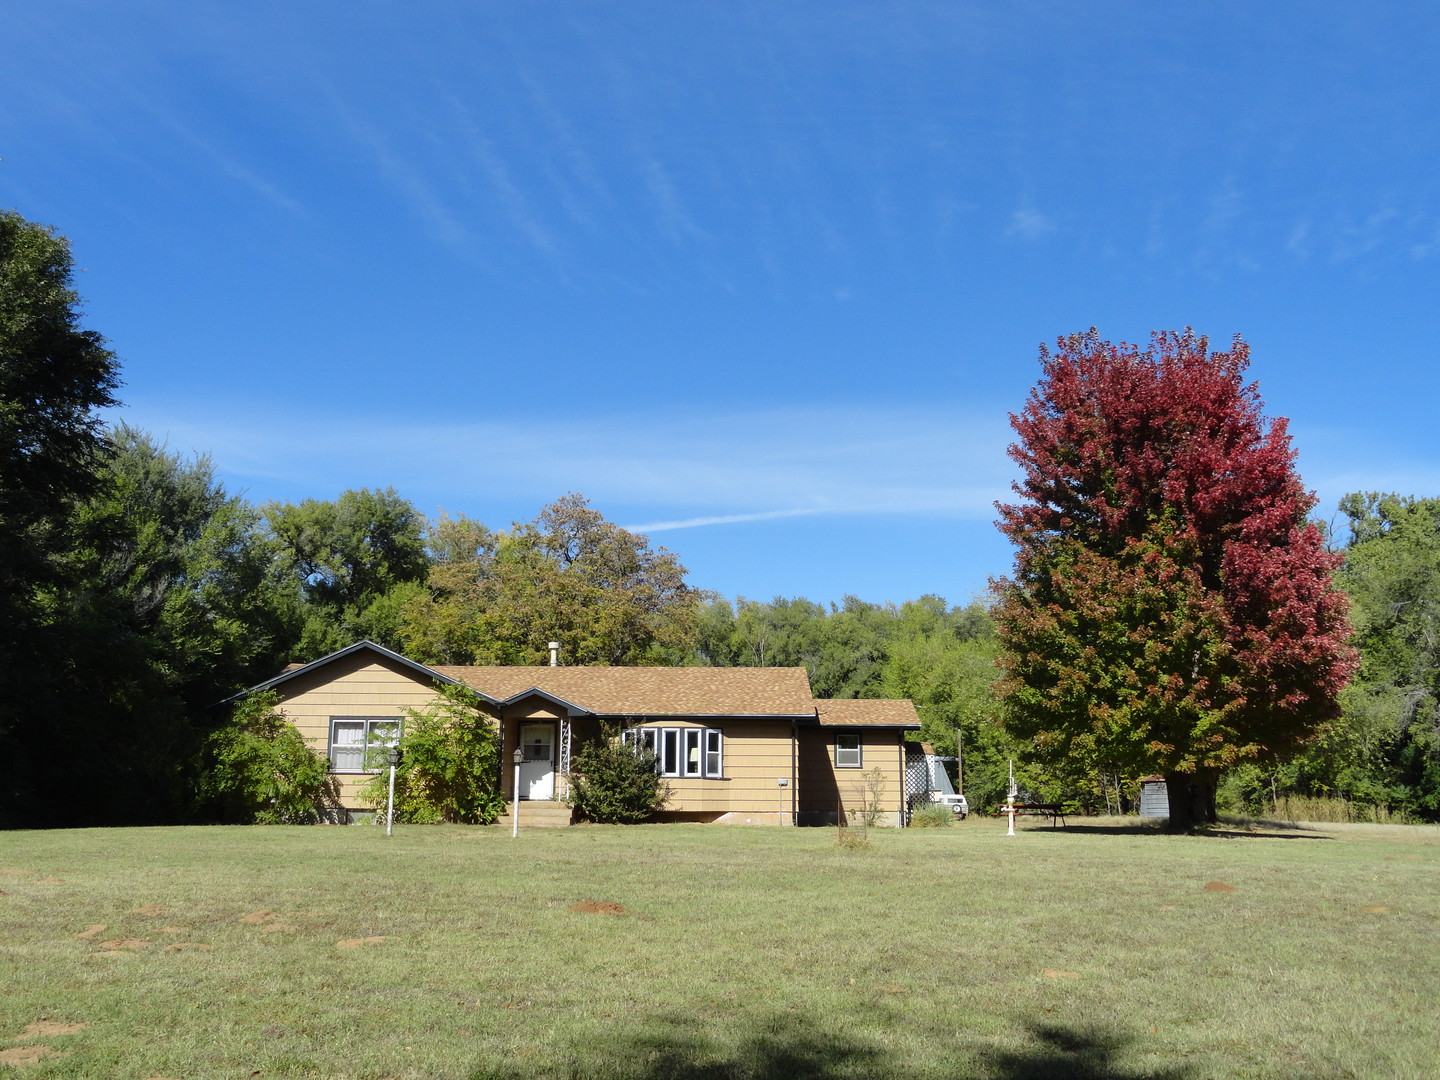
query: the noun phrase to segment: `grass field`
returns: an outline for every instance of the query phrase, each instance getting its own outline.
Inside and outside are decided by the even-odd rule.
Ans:
[[[952,829],[872,831],[868,849],[838,848],[834,831],[708,826],[580,827],[511,836],[498,828],[400,827],[391,839],[374,827],[197,828],[0,833],[0,1075],[193,1080],[248,1077],[394,1078],[573,1077],[987,1077],[1436,1077],[1440,1065],[1440,829],[1358,826],[1190,837],[1091,822],[1004,835],[1003,823],[973,819]]]

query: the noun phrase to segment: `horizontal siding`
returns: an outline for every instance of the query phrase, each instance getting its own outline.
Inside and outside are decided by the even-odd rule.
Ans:
[[[643,727],[717,728],[723,732],[723,778],[666,777],[671,793],[665,811],[693,813],[753,812],[790,814],[793,810],[793,790],[791,752],[791,724],[787,721],[725,721],[696,722],[677,720],[646,720]],[[776,782],[781,777],[787,781],[783,787]]]
[[[319,755],[328,758],[331,719],[337,718],[402,719],[407,708],[421,708],[435,700],[434,690],[409,670],[386,662],[367,651],[337,660],[315,672],[281,685],[285,693],[280,703],[280,710]],[[335,774],[342,806],[352,809],[364,808],[358,793],[369,781],[369,774]]]
[[[876,729],[861,729],[861,768],[836,768],[834,764],[835,736],[838,729],[854,735],[856,729],[808,728],[801,730],[799,744],[800,773],[803,779],[800,791],[799,809],[803,813],[833,813],[841,803],[848,818],[852,818],[862,809],[867,796],[865,775],[878,767],[886,778],[879,797],[882,808],[891,817],[901,809],[904,797],[902,732],[896,730]]]

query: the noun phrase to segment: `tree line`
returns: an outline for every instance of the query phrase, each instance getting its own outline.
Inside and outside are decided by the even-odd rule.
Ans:
[[[539,664],[557,639],[567,663],[806,667],[818,697],[912,698],[935,750],[956,759],[973,804],[1001,799],[1012,757],[1027,792],[1125,810],[1147,757],[1116,751],[1149,721],[1140,705],[1162,699],[1175,674],[1135,632],[1136,620],[1180,622],[1190,644],[1185,692],[1195,696],[1200,657],[1217,657],[1212,686],[1239,686],[1238,642],[1253,642],[1257,630],[1221,622],[1210,589],[1234,571],[1206,563],[1198,538],[1175,526],[1184,501],[1146,500],[1164,484],[1136,473],[1129,510],[1111,489],[1099,518],[1083,477],[1064,491],[1079,493],[1053,523],[1018,506],[1004,512],[1022,554],[1015,579],[986,600],[956,606],[934,595],[902,603],[727,600],[691,586],[677,556],[609,522],[579,495],[565,495],[528,520],[499,529],[460,515],[429,520],[395,490],[353,490],[329,500],[253,504],[225,490],[209,457],[179,455],[139,429],[100,421],[120,390],[119,364],[102,337],[82,325],[67,243],[53,231],[0,211],[0,826],[185,821],[204,817],[214,800],[216,734],[233,721],[213,704],[279,671],[367,637],[427,664]],[[1269,705],[1306,713],[1256,753],[1224,755],[1264,726],[1258,718],[1232,722],[1234,694],[1205,700],[1223,734],[1214,757],[1221,800],[1258,811],[1284,791],[1343,798],[1430,820],[1440,819],[1440,500],[1357,492],[1340,504],[1346,529],[1304,548],[1304,565],[1324,568],[1347,598],[1356,673],[1343,688],[1322,685],[1319,707],[1285,691]],[[1278,444],[1270,456],[1276,479],[1259,509],[1312,538]],[[1063,409],[1047,396],[1032,415],[1031,442],[1060,432]],[[1103,461],[1108,446],[1073,431],[1056,443],[1067,463],[1086,445]],[[1291,666],[1288,677],[1301,689],[1330,677],[1322,667]],[[1047,665],[1064,655],[1066,636],[1081,645],[1063,676]],[[1269,553],[1252,580],[1288,580]],[[1114,672],[1124,671],[1137,693],[1111,694]],[[1050,693],[1061,682],[1086,694]],[[1216,383],[1191,397],[1216,399]]]

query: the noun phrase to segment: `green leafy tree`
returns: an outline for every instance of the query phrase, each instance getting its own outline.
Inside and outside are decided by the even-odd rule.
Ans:
[[[582,819],[599,823],[632,824],[647,820],[662,808],[668,797],[668,787],[659,775],[654,752],[642,746],[626,744],[618,727],[606,726],[600,735],[584,744],[576,753],[571,772],[571,803]]]
[[[345,491],[336,501],[308,499],[296,504],[272,502],[263,511],[279,563],[290,576],[298,599],[302,628],[297,649],[299,659],[312,659],[366,637],[392,648],[402,647],[399,635],[403,606],[420,592],[430,568],[424,544],[424,521],[411,503],[389,488]]]
[[[896,616],[894,605],[877,605],[846,595],[841,605],[824,606],[803,598],[778,598],[766,603],[739,598],[733,610],[725,600],[709,603],[701,619],[702,634],[696,646],[700,661],[713,666],[806,667],[815,695],[834,699],[875,695],[865,692],[878,677]]]
[[[206,458],[188,461],[156,444],[148,435],[122,425],[110,433],[108,447],[96,466],[101,486],[71,511],[72,549],[55,559],[60,579],[39,591],[46,605],[47,632],[57,639],[49,657],[53,678],[46,689],[48,708],[64,720],[36,733],[32,746],[44,749],[37,772],[48,778],[41,789],[57,796],[46,813],[52,822],[96,823],[176,820],[185,813],[184,763],[192,759],[197,720],[204,706],[275,668],[282,658],[292,630],[283,617],[283,595],[253,509],[223,490]]]
[[[73,265],[67,241],[47,227],[32,223],[10,211],[0,211],[0,761],[0,824],[32,819],[37,805],[50,805],[46,776],[52,753],[47,733],[62,720],[51,698],[68,674],[54,658],[64,654],[64,636],[50,630],[43,591],[64,581],[57,558],[70,550],[72,509],[101,485],[97,469],[105,449],[99,410],[116,403],[112,393],[119,384],[117,363],[100,334],[81,326],[79,297],[72,287]]]
[[[237,824],[305,824],[319,820],[321,815],[339,804],[326,759],[314,752],[291,723],[278,711],[276,694],[263,693],[249,696],[236,705],[230,720],[207,736],[195,766],[195,810],[198,818]]]
[[[1440,500],[1367,493],[1353,493],[1340,500],[1350,534],[1338,580],[1351,599],[1360,666],[1356,679],[1341,695],[1342,716],[1326,730],[1319,745],[1302,759],[1292,782],[1305,793],[1338,795],[1351,800],[1381,804],[1433,819],[1440,817]]]
[[[1001,801],[1008,786],[1009,760],[1017,754],[1017,747],[998,722],[1000,707],[994,687],[1001,674],[997,666],[1000,649],[993,622],[981,604],[949,608],[940,597],[928,596],[902,605],[872,697],[912,699],[922,722],[921,739],[932,744],[938,754],[957,757],[957,774],[972,805],[977,809]]]
[[[651,549],[645,539],[609,522],[581,496],[571,494],[545,508],[536,519],[497,533],[466,519],[444,519],[431,530],[430,542],[436,556],[427,594],[413,598],[406,609],[402,637],[407,654],[431,663],[536,664],[546,660],[548,641],[559,640],[566,663],[622,665],[680,662],[693,650],[702,594],[685,584],[685,568],[666,549]]]
[[[504,803],[499,791],[500,767],[500,741],[495,721],[481,708],[475,695],[464,687],[445,685],[437,687],[437,699],[424,709],[407,709],[398,744],[401,754],[395,777],[395,820],[414,823],[493,823],[503,811]],[[388,797],[388,771],[385,767],[386,750],[376,746],[371,766],[379,770],[361,795],[372,806],[385,807]]]

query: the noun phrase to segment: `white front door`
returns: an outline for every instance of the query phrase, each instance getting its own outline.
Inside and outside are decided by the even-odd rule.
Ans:
[[[520,737],[523,754],[523,760],[520,767],[520,791],[522,799],[545,801],[553,800],[555,792],[555,764],[554,760],[555,728],[554,723],[527,723],[520,726]]]

